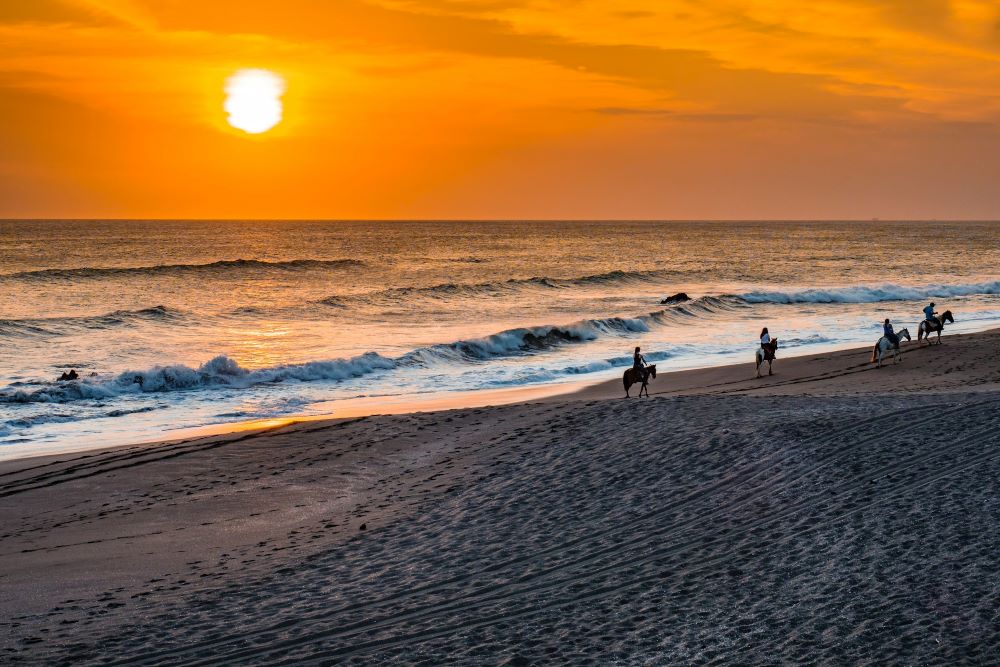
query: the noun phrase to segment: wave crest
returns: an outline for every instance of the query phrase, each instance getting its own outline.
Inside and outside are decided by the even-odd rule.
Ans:
[[[132,267],[89,267],[49,269],[20,272],[0,275],[0,280],[41,281],[66,281],[111,278],[125,276],[157,276],[170,275],[211,274],[222,275],[250,270],[269,271],[297,271],[321,268],[348,268],[365,266],[363,261],[351,259],[320,260],[310,259],[300,259],[285,261],[272,261],[245,259],[225,260],[202,264],[172,264]]]
[[[102,329],[138,321],[148,321],[165,322],[178,320],[185,316],[183,312],[160,305],[134,310],[118,310],[102,315],[40,318],[8,319],[0,320],[0,335],[15,336],[32,336],[63,335],[75,329]]]
[[[15,403],[44,402],[60,403],[91,399],[105,399],[128,394],[163,392],[218,387],[248,388],[254,385],[287,381],[341,380],[365,375],[381,369],[393,369],[397,363],[372,351],[352,358],[291,364],[252,370],[243,368],[234,360],[224,355],[218,356],[195,369],[182,365],[156,366],[146,370],[123,372],[112,378],[87,378],[70,382],[48,384],[36,390],[19,389],[0,393],[0,402]]]
[[[1000,295],[1000,281],[987,281],[985,282],[950,285],[937,284],[916,287],[891,284],[886,284],[875,286],[860,286],[816,288],[788,291],[755,291],[734,296],[749,304],[767,303],[784,304],[813,303],[871,303],[980,295]]]
[[[458,297],[493,296],[518,293],[527,290],[554,290],[614,284],[622,285],[648,283],[652,283],[673,274],[673,271],[638,271],[632,272],[616,270],[609,272],[572,278],[553,278],[547,277],[513,278],[507,280],[477,283],[444,283],[430,286],[390,288],[353,296],[332,295],[318,301],[329,306],[342,307],[349,301],[368,303],[394,302],[406,298],[448,299]]]

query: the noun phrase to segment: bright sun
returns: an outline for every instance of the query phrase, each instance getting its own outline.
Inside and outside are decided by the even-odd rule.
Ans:
[[[227,96],[224,106],[230,125],[251,134],[258,134],[268,131],[282,120],[282,106],[281,97],[285,90],[284,80],[279,76],[269,71],[261,69],[245,69],[237,72],[227,79],[225,90]]]

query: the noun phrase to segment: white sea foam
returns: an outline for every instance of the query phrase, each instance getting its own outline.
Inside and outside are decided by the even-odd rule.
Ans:
[[[38,384],[33,387],[11,386],[0,392],[0,403],[64,403],[83,400],[102,400],[124,395],[225,387],[243,389],[258,385],[288,382],[341,381],[405,367],[436,367],[478,363],[510,357],[541,354],[566,345],[590,342],[603,338],[626,338],[647,333],[654,327],[671,327],[696,318],[754,304],[863,303],[963,296],[1000,294],[1000,280],[978,283],[913,287],[896,285],[837,287],[782,291],[760,291],[728,296],[705,296],[633,318],[615,317],[588,319],[565,325],[547,325],[506,330],[484,337],[421,347],[394,358],[371,352],[347,358],[247,369],[228,356],[220,355],[196,368],[180,365],[158,365],[148,369],[122,372],[112,377],[85,378],[74,382]],[[593,360],[569,366],[542,370],[519,377],[516,383],[528,383],[600,371],[630,362],[627,357]],[[785,341],[789,347],[835,342],[831,337],[807,336],[799,339],[790,338]]]
[[[89,399],[105,399],[124,395],[218,387],[246,388],[255,385],[288,381],[342,380],[371,373],[377,370],[392,369],[397,365],[395,361],[371,352],[353,358],[285,365],[252,370],[245,369],[232,359],[221,354],[195,369],[182,365],[157,366],[142,371],[126,371],[112,378],[87,378],[71,382],[53,383],[34,390],[21,389],[0,393],[0,401],[12,403],[43,402],[61,403]]]
[[[920,286],[908,286],[892,284],[886,284],[875,286],[857,286],[814,288],[786,291],[754,291],[736,296],[750,304],[761,303],[792,304],[813,303],[871,303],[982,295],[1000,295],[1000,281],[985,282],[948,285],[939,284]]]

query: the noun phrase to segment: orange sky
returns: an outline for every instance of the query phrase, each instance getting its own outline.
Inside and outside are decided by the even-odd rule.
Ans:
[[[0,217],[369,218],[1000,218],[1000,3],[988,0],[375,0],[0,0]],[[285,119],[272,131],[254,138],[227,126],[223,107],[225,79],[241,68],[267,68],[286,78]]]

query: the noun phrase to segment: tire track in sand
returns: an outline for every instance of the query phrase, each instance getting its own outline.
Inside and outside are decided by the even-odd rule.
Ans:
[[[402,643],[417,642],[449,635],[461,631],[527,617],[561,607],[617,596],[639,586],[661,581],[669,576],[661,571],[622,583],[593,590],[584,594],[554,600],[545,604],[501,613],[490,616],[383,639],[376,639],[360,644],[325,650],[281,661],[268,661],[269,665],[291,665],[309,662],[339,660],[375,649],[385,649]],[[883,503],[902,497],[911,491],[965,471],[999,455],[1000,451],[988,451],[963,464],[953,466],[931,477],[898,489],[896,493],[880,496],[877,500],[851,509],[825,523],[798,531],[799,536],[811,533]],[[189,667],[224,664],[240,657],[236,655],[215,656],[207,661],[184,663]],[[274,652],[275,648],[287,648],[273,646],[243,651],[243,657],[250,656],[260,658]],[[701,562],[695,570],[722,563],[732,557],[728,552],[711,559]],[[289,646],[301,645],[304,640],[322,638],[322,634],[290,641]]]
[[[721,489],[739,488],[787,462],[794,454],[841,440],[849,439],[858,432],[868,430],[904,415],[910,416],[916,411],[933,413],[920,419],[908,421],[902,429],[861,442],[854,442],[826,454],[816,461],[815,467],[788,480],[789,472],[765,480],[732,502],[718,508],[707,516],[698,516],[645,537],[641,543],[664,539],[666,535],[748,503],[766,491],[775,491],[774,483],[786,480],[786,486],[828,465],[833,459],[862,445],[870,447],[886,440],[900,437],[929,423],[966,410],[979,403],[961,405],[942,411],[940,404],[888,412],[852,425],[842,430],[799,443],[789,456],[773,457],[763,466],[756,464],[646,514],[630,520],[630,527],[668,511],[682,508]],[[353,604],[305,617],[284,621],[239,637],[221,637],[188,645],[176,651],[168,651],[139,658],[155,660],[159,657],[180,656],[235,640],[244,641],[249,637],[283,631],[295,626],[311,624],[346,613],[363,611],[479,578],[546,555],[559,554],[579,544],[600,539],[607,540],[613,533],[606,533],[598,537],[586,536],[543,550],[491,565],[470,573],[364,603]],[[575,560],[553,566],[533,576],[548,575],[620,550],[620,545],[614,544]],[[340,631],[346,631],[364,625],[389,622],[393,615],[350,626],[341,626]],[[465,597],[484,595],[498,588],[491,587],[482,591],[473,591]],[[521,582],[514,580],[503,586],[512,587]],[[447,600],[436,605],[448,604]]]
[[[292,638],[264,648],[259,647],[223,656],[214,655],[210,662],[186,663],[191,665],[210,664],[223,660],[262,656],[266,652],[293,647],[313,640],[334,637],[356,630],[354,636],[403,622],[432,618],[448,612],[465,613],[487,604],[513,598],[526,591],[536,593],[569,584],[580,585],[596,578],[598,574],[620,570],[624,563],[613,561],[600,567],[587,569],[585,575],[547,581],[543,578],[566,568],[561,566],[527,576],[517,581],[476,591],[455,600],[445,601],[422,609],[412,610]],[[807,498],[761,520],[745,525],[715,540],[698,539],[649,553],[638,559],[625,559],[624,565],[646,564],[668,556],[676,556],[696,548],[702,549],[730,541],[735,537],[748,534],[814,506],[816,500],[847,500],[852,492],[868,486],[876,479],[891,471],[899,472],[942,457],[953,457],[956,452],[950,450],[931,452],[900,460],[865,475],[863,479],[838,488],[838,495],[832,498],[822,493],[813,498]],[[681,526],[670,526],[665,529],[649,535],[640,542],[612,546],[602,551],[617,554],[625,550],[633,550],[652,540],[663,541]],[[953,447],[971,444],[977,446],[984,435],[995,431],[997,424],[990,423],[953,443]],[[985,460],[1000,452],[989,451],[972,458],[969,465],[981,459]],[[726,510],[726,507],[695,520],[703,523]],[[818,468],[799,476],[791,482],[818,470]],[[472,599],[483,595],[491,596],[478,600]],[[241,636],[243,642],[251,635]],[[573,564],[581,564],[588,558]],[[497,618],[509,618],[508,614]]]

